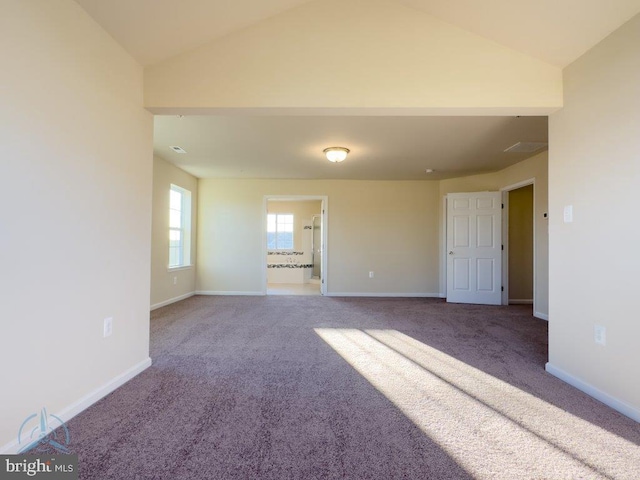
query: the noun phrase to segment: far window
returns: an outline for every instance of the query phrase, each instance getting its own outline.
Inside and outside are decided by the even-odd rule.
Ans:
[[[172,184],[170,190],[169,221],[169,268],[183,267],[190,265],[191,225],[191,192],[187,190]]]
[[[294,218],[293,214],[267,214],[267,248],[271,250],[289,250],[294,248],[293,237],[293,232]]]

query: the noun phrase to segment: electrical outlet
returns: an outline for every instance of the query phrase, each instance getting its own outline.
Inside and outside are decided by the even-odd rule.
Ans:
[[[374,271],[370,271],[369,274],[369,278],[374,278]]]
[[[103,337],[107,338],[105,337],[111,336],[112,332],[112,325],[113,319],[114,318],[110,317],[104,319],[103,326]]]
[[[177,276],[174,276],[173,279],[173,284],[176,285],[177,285]]]
[[[595,325],[594,328],[594,340],[596,344],[601,345],[606,345],[606,327],[597,325]]]

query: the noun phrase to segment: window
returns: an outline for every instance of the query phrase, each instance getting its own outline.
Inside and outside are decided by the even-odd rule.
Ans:
[[[267,214],[267,248],[273,250],[278,250],[293,249],[294,247],[293,238],[294,214]]]
[[[174,268],[190,266],[191,228],[191,192],[187,190],[172,184],[170,190],[169,221],[169,268]]]

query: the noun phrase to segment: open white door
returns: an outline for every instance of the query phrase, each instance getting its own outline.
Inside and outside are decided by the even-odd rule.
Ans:
[[[501,192],[479,192],[475,193],[455,193],[447,195],[447,302],[501,305],[501,279],[502,275],[501,262]]]

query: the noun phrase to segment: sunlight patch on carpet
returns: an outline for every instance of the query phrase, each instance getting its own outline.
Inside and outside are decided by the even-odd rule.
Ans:
[[[640,447],[624,439],[425,344],[395,330],[365,330],[338,328],[315,328],[315,332],[346,361],[471,475],[478,479],[549,478],[640,478]],[[629,465],[638,465],[638,471],[630,472]]]

